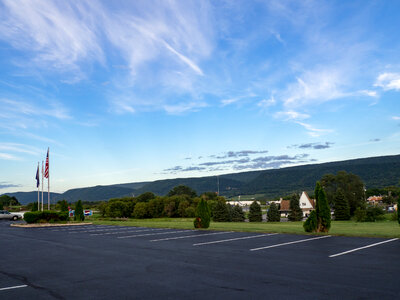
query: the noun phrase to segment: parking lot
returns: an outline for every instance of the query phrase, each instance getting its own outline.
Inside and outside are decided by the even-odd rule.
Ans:
[[[199,298],[224,299],[306,298],[351,299],[367,298],[396,299],[400,291],[398,278],[400,239],[357,238],[330,236],[293,235],[269,233],[250,233],[115,226],[88,225],[84,226],[34,228],[20,228],[10,227],[8,222],[0,222],[1,251],[0,286],[0,299],[115,299],[150,299],[161,298],[174,299]]]

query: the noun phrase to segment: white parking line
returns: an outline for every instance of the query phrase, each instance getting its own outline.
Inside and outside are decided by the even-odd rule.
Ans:
[[[116,238],[122,239],[127,238],[139,237],[146,236],[156,235],[169,234],[176,233],[187,232],[187,230],[184,230],[180,231],[173,231],[169,232],[155,233],[143,234],[127,236],[122,236]]]
[[[164,241],[171,240],[182,239],[195,237],[199,237],[211,235],[225,234],[232,233],[232,231],[228,232],[220,232],[214,233],[200,234],[185,236],[176,237],[166,238],[160,239],[150,240],[150,242]]]
[[[128,230],[132,230],[134,228],[142,228],[140,227],[123,227],[119,228],[111,228],[103,229],[94,229],[78,231],[72,231],[67,233],[74,234],[81,233],[96,232],[103,231],[101,232],[108,231],[115,231]]]
[[[161,229],[146,229],[127,231],[108,232],[104,233],[94,233],[90,234],[91,236],[104,235],[114,235],[123,233],[127,233],[142,232],[151,231],[168,230],[164,228],[159,228]]]
[[[0,291],[14,289],[27,287],[27,285],[21,285],[17,286],[14,286],[2,288],[0,288]]]
[[[306,239],[295,241],[284,243],[272,245],[264,247],[250,249],[250,251],[256,251],[271,248],[278,247],[291,244],[306,242],[308,241],[320,239],[331,237],[332,236],[326,235],[328,236],[323,236],[307,239]]]
[[[373,247],[378,245],[390,242],[397,240],[399,239],[397,238],[393,238],[395,239],[392,239],[376,243],[372,244],[362,247],[357,248],[343,252],[335,254],[329,256],[330,258],[335,257],[346,254],[357,251],[367,248]]]
[[[278,234],[279,233],[273,233],[269,234],[255,235],[243,237],[237,238],[228,239],[215,241],[199,243],[193,244],[193,246],[207,245],[210,244],[221,243],[226,242],[239,240],[246,239],[257,238],[261,237],[270,236]]]

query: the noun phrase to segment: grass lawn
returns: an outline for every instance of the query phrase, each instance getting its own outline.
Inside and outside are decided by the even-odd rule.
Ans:
[[[393,238],[395,237],[400,238],[400,225],[395,221],[389,221],[374,222],[337,221],[333,221],[329,234],[331,235],[352,236],[375,237]],[[211,222],[208,230],[234,231],[249,232],[303,234],[307,234],[303,228],[303,222],[282,222],[270,223],[266,222],[258,223],[242,222],[238,223],[234,222]],[[194,229],[193,222],[193,218],[168,218],[146,219],[109,220],[105,219],[100,219],[95,216],[86,220],[98,225],[108,225],[131,226],[163,228],[188,229]]]

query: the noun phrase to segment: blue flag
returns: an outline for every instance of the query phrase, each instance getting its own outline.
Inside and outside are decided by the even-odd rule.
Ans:
[[[40,184],[39,173],[39,165],[38,165],[36,175],[36,179],[37,183],[36,184],[38,188]]]

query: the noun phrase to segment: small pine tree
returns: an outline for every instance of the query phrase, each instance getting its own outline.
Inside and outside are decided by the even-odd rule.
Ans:
[[[224,201],[218,201],[216,205],[214,206],[213,211],[213,221],[218,222],[229,222],[230,220],[230,216],[228,208]]]
[[[208,228],[209,226],[211,217],[210,210],[207,203],[208,202],[203,199],[201,199],[197,207],[196,212],[194,223],[194,227],[197,228]]]
[[[303,213],[299,205],[299,197],[297,194],[293,194],[290,200],[290,211],[288,215],[288,220],[291,221],[301,221],[303,217]]]
[[[253,201],[253,202],[250,206],[249,217],[249,221],[252,222],[262,222],[262,214],[261,207],[258,203],[257,201]]]
[[[267,221],[270,222],[280,222],[280,216],[279,212],[278,207],[273,201],[270,206],[268,211],[267,212]]]
[[[84,221],[85,217],[84,216],[82,202],[80,199],[76,204],[75,207],[75,213],[74,220],[77,221]]]
[[[242,207],[238,206],[240,205],[235,205],[232,210],[232,221],[235,222],[244,222],[245,220],[245,215],[243,211]]]
[[[335,195],[335,201],[334,199],[335,207],[335,220],[350,220],[350,209],[349,204],[346,198],[345,197],[343,190],[339,187]]]
[[[306,221],[304,222],[303,227],[304,228],[306,232],[316,232],[317,230],[317,215],[315,210],[312,210],[310,214]]]
[[[316,200],[317,212],[316,210],[317,218],[317,232],[328,232],[330,228],[331,224],[331,216],[330,209],[326,196],[325,192],[319,182],[317,182],[317,187],[319,184],[318,192],[314,195],[316,196]]]

